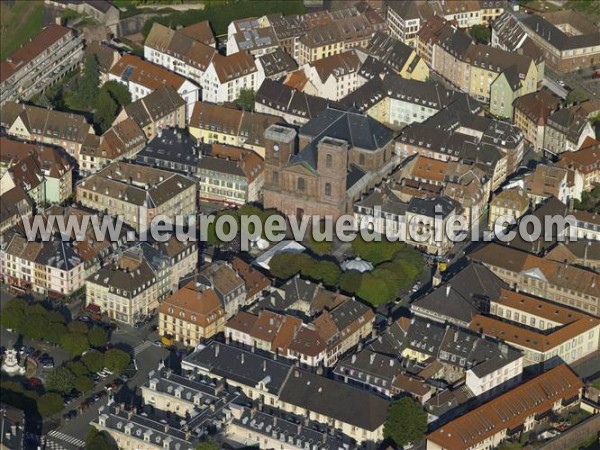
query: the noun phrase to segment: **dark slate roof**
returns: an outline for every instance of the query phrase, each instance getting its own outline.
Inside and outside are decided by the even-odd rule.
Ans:
[[[358,166],[353,164],[350,164],[346,179],[346,189],[348,190],[364,177],[368,173]]]
[[[414,51],[414,49],[408,45],[397,39],[378,30],[373,36],[366,49],[367,53],[398,71],[404,68],[407,60]]]
[[[539,36],[553,46],[561,51],[583,48],[600,45],[600,30],[594,33],[575,35],[568,35],[562,31],[543,17],[539,15],[529,15],[522,20],[522,23]]]
[[[386,146],[393,139],[393,131],[370,117],[359,113],[355,111],[342,111],[328,107],[323,111],[314,119],[305,124],[300,130],[300,134],[312,137],[313,141],[318,141],[322,137],[330,137],[347,141],[351,147],[355,147],[367,150],[377,150]]]
[[[446,283],[415,302],[410,306],[414,309],[427,311],[431,317],[437,317],[443,321],[448,318],[465,323],[469,323],[474,315],[484,312],[479,309],[478,297],[486,297],[490,299],[498,299],[501,288],[508,288],[507,284],[495,275],[482,264],[471,262]]]
[[[212,341],[205,347],[196,351],[184,359],[187,364],[200,367],[212,374],[250,386],[256,386],[261,382],[266,383],[266,389],[271,393],[276,394],[280,392],[292,368],[291,364],[280,360],[276,361],[268,357],[226,344]]]
[[[255,97],[255,101],[264,105],[285,113],[307,119],[311,119],[315,117],[330,105],[341,109],[341,105],[320,97],[310,95],[278,82],[270,79],[265,79],[258,90]]]
[[[404,216],[408,207],[408,204],[403,202],[388,188],[384,188],[379,190],[374,191],[363,199],[354,203],[355,207],[360,207],[369,209],[373,211],[375,206],[380,206],[383,213],[393,214],[399,216]]]
[[[259,58],[261,64],[264,69],[265,76],[268,77],[282,73],[292,72],[298,68],[297,64],[290,55],[285,52],[282,48],[278,47],[272,52],[264,55]]]
[[[443,218],[447,217],[450,213],[458,209],[461,206],[451,199],[446,197],[442,197],[430,199],[422,199],[414,196],[409,202],[407,210],[412,213],[428,216],[434,218],[437,214]]]
[[[161,134],[156,137],[141,151],[136,155],[136,161],[140,163],[144,163],[144,157],[154,160],[159,160],[172,162],[197,167],[199,160],[199,154],[201,151],[198,147],[197,140],[182,130],[170,129],[164,129]]]
[[[280,400],[328,417],[332,417],[342,422],[372,431],[383,425],[386,419],[389,402],[378,396],[361,389],[354,388],[344,383],[335,381],[315,374],[294,368],[280,394]]]
[[[352,371],[351,378],[360,380],[366,383],[373,384],[386,389],[391,389],[394,378],[401,370],[400,362],[396,357],[380,354],[368,349],[365,349],[357,353],[347,357],[339,362],[334,369],[335,374],[341,376],[347,375]]]

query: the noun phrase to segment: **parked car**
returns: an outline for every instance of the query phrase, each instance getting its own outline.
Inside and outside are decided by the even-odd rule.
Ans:
[[[157,340],[158,341],[154,341],[153,344],[153,345],[157,347],[161,347],[162,345],[161,341]]]
[[[39,378],[33,377],[32,377],[28,379],[28,382],[30,386],[35,387],[42,386],[43,383],[42,382]]]
[[[83,315],[78,318],[79,321],[85,322],[89,322],[91,320],[89,316]]]
[[[134,324],[134,328],[137,329],[142,328],[144,326],[144,322],[137,322]]]
[[[592,78],[595,79],[596,79],[600,78],[600,71],[596,71],[592,74]]]

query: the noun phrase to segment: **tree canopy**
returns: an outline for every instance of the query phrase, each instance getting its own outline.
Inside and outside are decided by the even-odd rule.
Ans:
[[[242,88],[238,97],[234,102],[235,106],[239,109],[247,111],[254,111],[255,103],[255,93],[253,89]]]
[[[94,350],[88,352],[82,356],[81,360],[90,372],[97,372],[102,370],[104,366],[104,354],[98,351],[92,351]]]
[[[43,416],[50,416],[59,412],[64,408],[62,396],[56,393],[49,392],[43,395],[37,400],[38,412]]]
[[[489,27],[482,25],[474,25],[469,31],[470,36],[479,44],[487,44],[491,41],[491,37],[492,33]]]
[[[78,333],[68,333],[61,337],[61,345],[65,350],[74,355],[80,355],[84,352],[89,348],[89,342],[86,334]]]
[[[384,426],[384,437],[392,439],[397,445],[402,446],[422,439],[427,430],[427,414],[423,408],[415,401],[409,397],[404,397],[392,402],[389,408],[388,417]]]
[[[89,330],[88,334],[88,338],[89,342],[92,347],[104,347],[108,339],[107,332],[102,328],[98,327],[94,327]]]
[[[117,374],[122,373],[126,369],[129,364],[131,359],[129,354],[119,349],[114,349],[114,348],[107,351],[104,355],[104,364],[108,369]]]
[[[58,368],[48,375],[45,385],[47,389],[63,394],[68,393],[73,389],[75,380],[75,376],[71,371],[66,368]]]
[[[85,450],[118,450],[118,446],[112,437],[105,431],[101,431],[92,426],[85,440]]]
[[[219,446],[215,441],[211,440],[207,440],[207,441],[202,442],[196,446],[196,450],[219,450]]]

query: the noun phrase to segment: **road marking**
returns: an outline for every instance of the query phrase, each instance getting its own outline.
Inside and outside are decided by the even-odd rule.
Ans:
[[[51,430],[45,438],[46,448],[55,449],[55,450],[64,449],[69,449],[63,446],[59,443],[55,442],[54,439],[60,440],[78,448],[85,448],[85,443],[84,441],[67,434],[55,430]],[[54,440],[49,441],[48,442],[48,438],[52,438]]]
[[[133,351],[134,355],[135,356],[153,345],[152,342],[148,341],[146,341],[141,344],[135,347]]]

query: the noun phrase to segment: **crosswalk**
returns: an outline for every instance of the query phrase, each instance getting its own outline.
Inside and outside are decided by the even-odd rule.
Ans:
[[[146,341],[142,343],[135,347],[133,352],[135,356],[139,354],[145,350],[153,345],[151,341]]]
[[[70,450],[84,448],[86,443],[82,440],[61,432],[55,430],[51,430],[44,438],[44,444],[43,448],[53,450]]]

